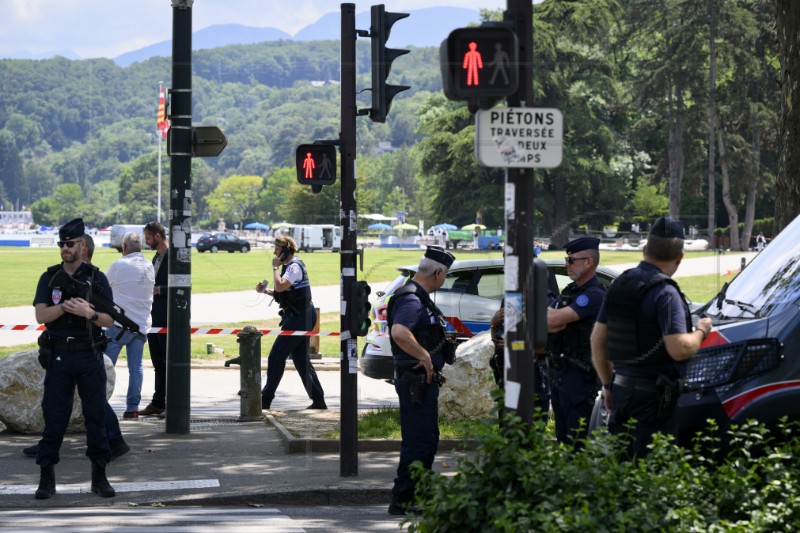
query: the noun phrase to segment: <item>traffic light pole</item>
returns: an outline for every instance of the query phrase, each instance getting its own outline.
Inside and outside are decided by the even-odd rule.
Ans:
[[[193,151],[191,81],[192,5],[194,0],[171,0],[173,11],[172,84],[170,114],[170,155],[171,159],[169,229],[168,312],[166,398],[165,432],[175,434],[188,434],[190,430],[190,359],[191,249],[191,167]]]
[[[505,183],[506,250],[505,307],[505,342],[510,364],[506,367],[505,386],[505,406],[516,413],[528,424],[532,423],[534,410],[534,385],[537,375],[534,350],[533,332],[528,329],[534,327],[533,288],[533,257],[534,174],[532,168],[507,168]],[[532,2],[528,0],[507,0],[506,21],[512,23],[519,42],[519,82],[517,91],[506,99],[509,107],[533,107],[533,67]]]
[[[356,338],[350,335],[350,315],[357,311],[348,305],[353,285],[356,279],[356,258],[357,248],[355,182],[356,128],[357,107],[356,102],[356,49],[355,4],[345,2],[341,7],[341,119],[340,148],[341,198],[340,223],[342,230],[342,239],[340,257],[342,314],[340,324],[340,373],[341,401],[340,477],[356,476],[358,472],[357,433],[357,386],[358,358]]]

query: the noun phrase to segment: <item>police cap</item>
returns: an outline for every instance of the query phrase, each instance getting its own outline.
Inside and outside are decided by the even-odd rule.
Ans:
[[[567,243],[564,248],[568,254],[571,254],[590,249],[595,250],[599,249],[600,239],[593,237],[579,237]]]
[[[455,259],[454,255],[449,252],[444,250],[442,247],[430,245],[426,249],[424,256],[425,257],[434,261],[444,266],[449,269]]]
[[[663,238],[674,238],[685,239],[685,234],[682,224],[677,220],[668,215],[666,215],[661,217],[655,222],[650,231],[650,235]]]
[[[85,227],[82,218],[76,218],[62,225],[59,230],[59,237],[61,241],[67,241],[81,237],[85,234]]]

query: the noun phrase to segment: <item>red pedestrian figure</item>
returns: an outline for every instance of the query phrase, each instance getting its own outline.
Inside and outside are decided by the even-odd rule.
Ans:
[[[317,167],[312,157],[311,152],[308,152],[305,159],[303,163],[303,167],[305,172],[304,177],[308,179],[313,179],[313,170]]]
[[[481,55],[477,50],[477,42],[470,42],[468,46],[470,51],[465,54],[462,69],[467,69],[467,86],[473,85],[477,86],[479,84],[478,75],[478,70],[483,68],[483,64]]]

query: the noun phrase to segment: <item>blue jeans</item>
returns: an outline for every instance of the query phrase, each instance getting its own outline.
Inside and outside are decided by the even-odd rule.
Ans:
[[[109,340],[105,352],[115,366],[122,347],[126,347],[127,360],[129,375],[126,404],[126,411],[138,411],[141,398],[141,392],[143,381],[143,350],[146,339],[145,335],[141,333],[136,333],[125,329],[118,341],[117,337],[122,329],[119,325],[115,325],[105,332]]]

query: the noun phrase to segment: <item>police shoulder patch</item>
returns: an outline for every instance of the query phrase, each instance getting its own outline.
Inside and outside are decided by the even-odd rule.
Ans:
[[[581,294],[576,298],[575,303],[577,306],[582,307],[586,307],[589,303],[589,297],[585,294]]]

